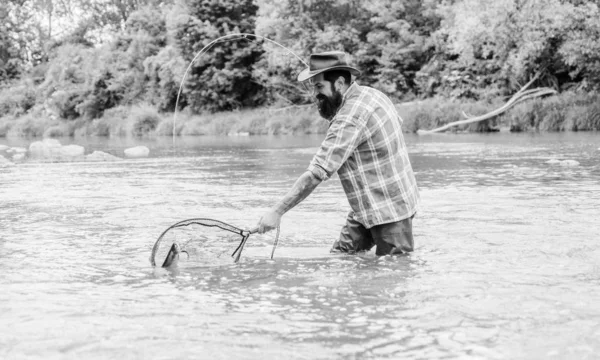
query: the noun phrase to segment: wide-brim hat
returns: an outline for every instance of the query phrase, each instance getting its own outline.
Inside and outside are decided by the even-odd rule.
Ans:
[[[301,72],[298,76],[298,81],[303,82],[321,73],[332,70],[346,70],[355,76],[359,76],[361,72],[357,69],[349,65],[347,53],[339,51],[332,51],[330,52],[325,52],[311,55],[309,61],[309,67]]]

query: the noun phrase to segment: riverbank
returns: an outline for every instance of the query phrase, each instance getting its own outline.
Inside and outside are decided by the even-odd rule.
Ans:
[[[159,113],[152,105],[142,104],[128,107],[122,106],[107,110],[101,118],[90,120],[81,119],[61,120],[46,109],[35,109],[22,116],[0,116],[0,137],[126,136],[171,135],[175,125],[175,133],[180,136],[213,135],[276,135],[324,133],[327,129],[327,123],[319,117],[314,105],[295,106],[282,109],[257,109],[198,115],[180,112],[175,115],[171,113]],[[499,116],[488,120],[453,128],[452,132],[490,132],[504,130],[513,132],[532,131],[600,131],[600,95],[596,93],[584,93],[566,92],[553,96],[529,100],[515,106]],[[470,101],[442,98],[433,98],[420,101],[398,104],[397,108],[404,121],[403,130],[408,133],[432,129],[452,122],[487,113],[502,106],[504,100],[486,101]]]

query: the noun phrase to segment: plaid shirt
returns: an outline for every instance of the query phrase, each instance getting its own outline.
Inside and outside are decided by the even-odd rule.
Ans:
[[[415,214],[419,200],[418,190],[401,129],[402,120],[388,97],[378,90],[352,83],[344,95],[342,105],[331,122],[325,138],[308,168],[319,180],[326,180],[337,171],[353,212],[354,219],[368,228],[378,225],[403,220]]]

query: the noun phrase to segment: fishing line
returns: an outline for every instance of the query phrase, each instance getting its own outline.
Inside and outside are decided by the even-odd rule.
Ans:
[[[188,257],[203,258],[207,261],[209,257],[220,258],[225,251],[210,250],[214,248],[227,247],[223,244],[211,247],[207,246],[211,241],[202,235],[207,228],[218,228],[226,233],[233,234],[235,238],[229,238],[230,241],[240,241],[238,246],[231,255],[236,263],[240,260],[242,251],[249,237],[253,232],[241,229],[231,225],[214,219],[196,218],[181,221],[167,228],[159,237],[153,246],[150,261],[153,266],[162,263],[164,267],[168,266],[173,259],[181,253],[185,253]],[[176,100],[173,118],[172,131],[173,148],[175,147],[176,123],[178,107],[185,80],[195,61],[217,44],[225,42],[241,40],[253,41],[257,39],[265,41],[278,46],[296,58],[308,68],[308,64],[290,49],[275,41],[260,35],[245,33],[235,33],[222,36],[210,42],[199,51],[190,62],[181,80]],[[280,229],[278,225],[276,236],[271,254],[272,260],[279,240]],[[215,238],[228,238],[221,233]]]
[[[309,65],[290,49],[275,41],[260,35],[245,33],[234,33],[232,34],[224,35],[212,41],[201,49],[190,62],[182,78],[176,100],[173,121],[172,136],[173,146],[175,145],[176,125],[176,120],[178,105],[185,80],[194,63],[198,58],[209,50],[215,45],[219,43],[245,39],[243,40],[253,41],[253,38],[263,40],[276,45],[288,52],[287,53],[292,55],[307,67]]]

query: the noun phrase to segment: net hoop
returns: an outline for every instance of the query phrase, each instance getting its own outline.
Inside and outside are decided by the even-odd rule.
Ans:
[[[236,264],[239,260],[244,246],[251,232],[244,230],[221,221],[207,218],[193,218],[180,221],[170,226],[165,230],[161,234],[153,246],[150,258],[151,265],[155,268],[156,264],[155,255],[159,248],[163,237],[171,230],[176,228],[188,226],[194,224],[210,227],[215,227],[238,234],[242,236],[242,240],[232,255],[232,257],[235,256],[234,262],[235,260]]]
[[[173,229],[194,225],[198,225],[208,227],[214,227],[240,235],[242,238],[239,244],[230,256],[234,258],[235,263],[239,262],[243,249],[249,237],[255,230],[251,231],[245,230],[231,225],[221,221],[207,218],[193,218],[180,221],[170,226],[160,234],[153,247],[150,258],[150,262],[153,267],[157,267],[156,259],[156,255],[163,239],[166,234]],[[280,230],[280,226],[278,225],[275,239],[271,253],[270,259],[273,259],[274,253],[279,241]]]

